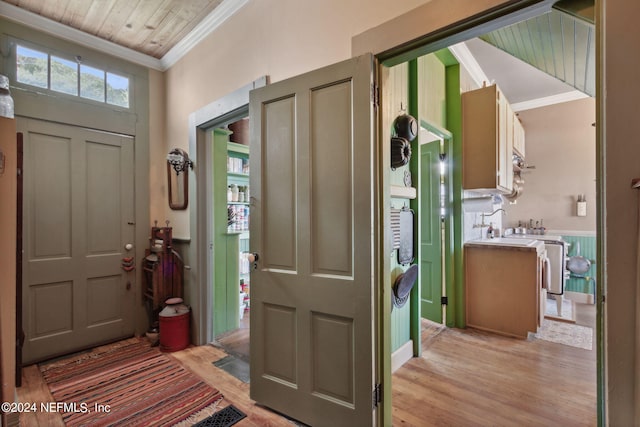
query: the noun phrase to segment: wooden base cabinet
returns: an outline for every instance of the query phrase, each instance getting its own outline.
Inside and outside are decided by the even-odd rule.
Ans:
[[[508,247],[508,246],[466,243],[464,248],[466,301],[466,326],[515,337],[527,338],[529,332],[536,333],[542,321],[544,306],[541,302],[544,295],[542,287],[542,258],[544,250],[544,244],[531,247]]]

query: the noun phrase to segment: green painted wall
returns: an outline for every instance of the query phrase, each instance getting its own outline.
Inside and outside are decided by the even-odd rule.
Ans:
[[[447,115],[453,113],[459,122],[459,109],[456,117],[455,99],[452,108],[447,101],[450,84],[456,84],[459,94],[459,82],[456,78],[457,74],[450,72],[452,66],[457,70],[457,64],[450,65],[452,56],[447,57],[439,54],[431,54],[408,63],[407,72],[407,82],[409,90],[407,112],[418,119],[427,119],[437,125],[446,128],[449,121]],[[394,309],[391,318],[392,342],[392,351],[397,350],[413,337],[419,337],[420,329],[419,287],[415,286],[409,302],[401,309]],[[416,239],[414,243],[416,263],[420,256],[417,238],[418,234],[418,226],[417,222],[419,207],[417,200],[392,199],[391,206],[397,208],[408,206],[414,210],[416,217],[414,232]],[[419,164],[417,155],[418,151],[419,137],[412,142],[413,155],[409,167],[412,173],[413,185],[420,194],[417,169]],[[451,281],[448,291],[452,296],[456,294],[453,283],[455,277],[452,245],[444,249],[451,255],[446,260],[446,269]],[[407,268],[398,265],[395,250],[391,260],[391,283]],[[403,185],[403,177],[406,166],[390,172],[390,184],[395,185]],[[452,326],[454,322],[449,320],[455,315],[455,311],[449,311],[447,317],[447,324]],[[455,182],[451,182],[450,203],[453,207],[455,197],[452,191]],[[419,354],[419,339],[414,339],[414,353]],[[453,233],[453,221],[448,224],[449,232]]]
[[[463,252],[462,173],[462,122],[460,84],[460,67],[449,51],[446,49],[437,53],[446,65],[446,121],[445,128],[452,134],[453,138],[450,143],[450,156],[448,164],[451,169],[452,180],[449,186],[450,196],[448,201],[452,214],[446,231],[451,237],[451,244],[445,248],[446,271],[448,276],[447,285],[447,294],[450,302],[447,308],[446,323],[447,327],[457,327],[462,328],[466,326],[465,315]]]
[[[391,334],[392,352],[396,351],[403,345],[411,339],[410,334],[410,309],[412,296],[408,302],[401,308],[394,307],[391,316]],[[400,265],[397,261],[397,251],[393,250],[390,260],[391,284],[393,285],[397,277],[409,267]],[[405,166],[390,172],[390,181],[391,185],[404,185],[403,182],[404,171],[409,167]],[[391,203],[391,208],[401,209],[404,205],[409,206],[409,200],[392,198]]]

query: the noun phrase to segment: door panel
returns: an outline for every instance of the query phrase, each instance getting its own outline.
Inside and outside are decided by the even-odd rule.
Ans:
[[[120,146],[106,145],[101,143],[90,142],[86,143],[86,160],[87,170],[93,172],[87,175],[86,188],[87,202],[87,252],[92,255],[107,254],[119,255],[122,222],[119,214],[122,210],[119,191],[113,191],[112,188],[119,188],[121,175],[120,166],[121,159]],[[105,230],[110,230],[106,234]]]
[[[420,261],[421,312],[423,317],[438,323],[442,323],[442,307],[441,303],[442,291],[442,257],[440,207],[440,169],[439,162],[440,144],[437,140],[420,146],[420,208],[419,212],[421,225],[420,242],[421,246]],[[428,132],[421,132],[421,138],[427,137]]]
[[[261,263],[265,268],[295,271],[296,265],[296,257],[295,244],[297,237],[295,201],[296,180],[295,175],[296,165],[295,150],[295,98],[290,96],[283,99],[265,103],[263,108],[264,134],[262,149],[264,168],[262,176],[264,191],[262,216],[263,220],[264,245],[262,249],[267,255]],[[253,154],[250,163],[255,163]]]
[[[289,386],[294,386],[297,382],[297,373],[298,369],[296,361],[297,336],[296,331],[296,308],[280,306],[266,303],[262,306],[264,323],[263,338],[265,346],[271,347],[270,351],[264,355],[264,375],[278,381],[289,383]]]
[[[26,313],[31,313],[31,317],[25,321],[25,325],[27,330],[33,339],[37,339],[56,334],[67,333],[73,330],[73,292],[72,290],[73,284],[70,280],[65,282],[47,283],[31,286],[29,297],[30,302],[30,306],[23,311]],[[24,357],[28,360],[28,354]],[[51,308],[55,306],[55,310]]]
[[[312,333],[313,341],[312,345],[313,361],[313,392],[326,398],[333,398],[345,405],[355,405],[353,381],[355,368],[353,349],[355,342],[353,334],[354,319],[324,314],[314,313],[312,317]],[[327,349],[334,349],[328,352]]]
[[[89,347],[95,344],[133,335],[135,272],[125,272],[121,267],[125,244],[134,241],[133,217],[133,142],[132,138],[63,125],[19,118],[18,127],[24,134],[24,218],[23,313],[25,335],[24,362],[28,363]]]
[[[373,243],[375,172],[374,110],[372,101],[373,57],[367,55],[252,91],[250,104],[252,192],[251,250],[259,254],[257,269],[252,271],[251,360],[251,397],[258,402],[310,425],[375,425],[372,395],[375,376],[374,335],[377,325],[374,315],[374,247]]]
[[[311,201],[310,209],[311,233],[310,239],[314,274],[334,274],[348,277],[352,276],[353,244],[353,214],[352,209],[353,191],[352,148],[353,150],[351,111],[353,104],[351,97],[351,80],[312,90],[311,94],[310,107],[312,113],[310,127]]]
[[[27,240],[28,258],[34,261],[46,262],[47,259],[58,258],[70,259],[71,255],[71,186],[71,160],[70,156],[71,140],[68,138],[42,134],[32,134],[30,139],[25,141],[30,146],[24,148],[32,154],[25,160],[30,161],[30,187],[33,197],[26,200],[32,213],[30,220],[25,226],[35,231],[30,234],[31,239]]]

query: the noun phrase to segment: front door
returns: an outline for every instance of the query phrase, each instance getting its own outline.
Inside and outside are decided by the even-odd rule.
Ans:
[[[375,123],[373,98],[374,58],[366,55],[252,91],[250,99],[251,150],[251,250],[259,255],[251,280],[251,399],[312,426],[337,426],[376,425],[375,410],[372,400],[377,362],[374,339],[377,328],[374,307],[374,287],[376,282],[375,247],[377,228]]]
[[[421,247],[420,258],[420,267],[421,271],[420,278],[421,312],[423,317],[438,323],[443,323],[442,314],[442,243],[440,197],[441,178],[440,165],[440,140],[424,143],[423,138],[429,138],[431,134],[423,130],[420,135],[421,139],[420,152],[420,203],[419,216],[421,224],[420,243]]]
[[[133,251],[128,253],[124,246],[134,240],[133,180],[134,168],[133,138],[70,126],[28,119],[18,119],[18,129],[24,136],[23,324],[25,335],[23,360],[25,364],[89,347],[96,344],[132,335],[134,331],[133,322],[135,270],[125,272],[123,258],[133,257]]]

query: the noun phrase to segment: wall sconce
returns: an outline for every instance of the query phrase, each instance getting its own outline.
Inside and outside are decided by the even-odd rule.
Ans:
[[[184,150],[177,148],[172,149],[167,156],[168,163],[172,166],[175,171],[177,175],[186,170],[187,167],[193,169],[193,162],[189,158],[188,154]]]
[[[186,172],[189,168],[193,169],[193,163],[189,158],[187,153],[183,150],[175,147],[167,156],[168,195],[169,203],[170,208],[174,210],[183,210],[187,208],[188,202],[188,175]]]

